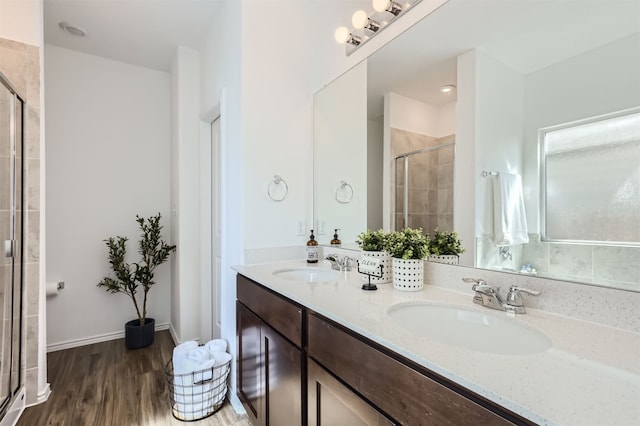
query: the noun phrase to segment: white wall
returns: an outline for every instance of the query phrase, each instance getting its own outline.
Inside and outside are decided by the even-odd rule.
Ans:
[[[200,76],[200,111],[206,116],[211,109],[219,108],[221,116],[222,174],[222,250],[221,269],[222,273],[221,306],[222,338],[228,341],[229,351],[235,359],[236,353],[235,301],[236,297],[235,273],[230,266],[243,263],[244,221],[244,152],[242,118],[241,67],[241,1],[230,0],[223,3],[217,20],[213,22],[203,42],[200,54],[201,69]],[[233,362],[230,380],[232,400],[237,408],[241,409],[235,393],[236,381],[235,375],[236,363]]]
[[[455,103],[451,103],[441,106],[436,106],[429,104],[395,93],[389,93],[390,111],[390,117],[389,119],[391,128],[399,129],[419,134],[426,135],[438,138],[450,135],[455,133]]]
[[[456,145],[454,167],[454,182],[456,190],[454,192],[454,228],[463,242],[466,251],[460,255],[460,263],[464,265],[471,265],[475,264],[475,230],[475,187],[477,178],[476,171],[476,116],[477,94],[476,70],[477,66],[477,51],[473,50],[460,55],[457,59],[457,80],[456,125]]]
[[[476,98],[476,131],[475,135],[476,153],[476,236],[484,235],[484,219],[486,215],[483,207],[487,204],[486,197],[490,190],[489,179],[481,176],[481,171],[507,172],[522,175],[522,158],[524,115],[524,79],[522,75],[479,50],[476,56],[476,81],[477,85]],[[493,233],[492,227],[488,234]]]
[[[43,46],[43,0],[0,0],[0,38],[4,38],[36,46]]]
[[[53,46],[47,45],[45,54],[47,98],[46,102],[47,148],[47,280],[65,281],[67,287],[56,297],[47,299],[47,345],[57,347],[123,332],[123,323],[136,317],[133,305],[125,295],[113,295],[95,286],[109,271],[106,247],[102,239],[121,234],[130,238],[128,248],[133,260],[137,259],[138,230],[135,215],[149,216],[159,212],[163,215],[164,235],[167,240],[171,234],[170,220],[170,79],[167,73],[145,69]],[[165,263],[156,271],[157,285],[151,290],[148,311],[159,325],[168,323],[170,318],[170,265]]]
[[[367,223],[367,228],[375,230],[383,228],[383,198],[381,189],[383,184],[383,169],[384,161],[383,157],[384,139],[384,121],[382,116],[376,118],[367,120]]]
[[[526,76],[525,107],[524,177],[525,195],[525,204],[530,232],[539,232],[539,205],[538,140],[538,129],[622,110],[640,105],[640,35],[635,34],[578,56],[530,74]]]
[[[191,48],[179,47],[174,55],[171,73],[172,112],[171,139],[171,173],[172,177],[171,196],[171,221],[173,238],[178,247],[173,263],[174,271],[172,278],[171,301],[171,322],[175,338],[180,341],[200,339],[200,246],[199,242],[200,232],[199,200],[200,192],[199,153],[200,149],[199,98],[199,74],[200,70],[199,53]]]
[[[245,174],[244,191],[245,196],[244,249],[298,245],[303,246],[309,236],[298,236],[296,232],[296,220],[306,218],[307,228],[311,227],[311,210],[310,195],[312,188],[312,145],[311,140],[312,104],[312,93],[309,87],[310,62],[311,56],[305,36],[308,32],[308,24],[313,18],[306,1],[280,1],[244,3],[243,14],[242,82]],[[289,193],[283,202],[274,202],[267,196],[267,187],[277,173],[288,182]],[[286,25],[273,25],[285,16]],[[259,211],[259,218],[254,214]]]
[[[318,243],[327,244],[333,239],[334,229],[339,228],[339,237],[343,244],[354,244],[358,234],[367,228],[367,116],[366,100],[367,80],[367,62],[362,62],[341,76],[314,97],[313,126],[314,143],[318,144],[314,153],[314,206],[317,223],[314,227]],[[351,187],[342,188],[336,193],[343,180]],[[343,202],[338,202],[337,197]]]

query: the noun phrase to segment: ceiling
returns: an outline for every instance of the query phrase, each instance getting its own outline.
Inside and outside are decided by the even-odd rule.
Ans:
[[[198,47],[222,4],[222,0],[44,0],[44,37],[45,43],[156,70],[169,71],[176,46]],[[62,30],[58,25],[60,21],[65,21],[86,31],[86,37],[75,37]]]
[[[534,0],[451,0],[426,17],[368,58],[368,80],[369,118],[382,115],[384,93],[391,91],[437,106],[456,100],[454,96],[441,94],[440,87],[446,84],[456,84],[457,56],[471,49],[478,48],[513,69],[524,75],[640,31],[640,0],[556,0],[552,1]]]

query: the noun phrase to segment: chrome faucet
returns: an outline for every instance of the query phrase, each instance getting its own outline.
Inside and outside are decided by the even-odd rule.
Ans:
[[[502,298],[499,287],[492,287],[486,284],[485,280],[472,278],[463,278],[463,282],[474,283],[472,290],[476,291],[472,302],[482,306],[511,313],[522,314],[526,313],[526,311],[521,293],[525,293],[530,295],[539,296],[540,292],[514,285],[510,286],[509,290],[507,294],[506,301]]]
[[[341,259],[339,255],[335,254],[328,254],[323,258],[331,263],[332,269],[340,271],[351,271],[352,265],[352,260],[349,256],[345,256]]]

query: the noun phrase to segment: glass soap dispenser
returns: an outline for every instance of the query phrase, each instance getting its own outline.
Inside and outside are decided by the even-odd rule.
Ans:
[[[335,229],[334,232],[333,240],[331,240],[330,245],[333,247],[340,247],[341,245],[341,241],[338,237],[338,230],[340,229]]]
[[[318,263],[319,256],[319,252],[318,243],[315,239],[315,237],[312,230],[310,230],[310,236],[307,242],[306,253],[306,257],[307,263]]]

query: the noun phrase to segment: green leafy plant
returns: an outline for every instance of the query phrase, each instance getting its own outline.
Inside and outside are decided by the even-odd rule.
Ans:
[[[359,234],[356,242],[360,248],[364,251],[384,251],[387,238],[388,234],[387,234],[381,229],[376,231],[372,231],[368,229],[368,230]]]
[[[155,268],[168,260],[170,254],[176,250],[176,246],[167,244],[161,237],[162,226],[160,224],[160,213],[147,219],[142,218],[136,214],[136,220],[142,233],[138,245],[138,251],[142,258],[140,262],[126,263],[126,244],[128,238],[120,236],[112,237],[104,240],[109,250],[108,257],[114,276],[104,277],[96,286],[104,287],[107,292],[125,294],[132,299],[138,317],[140,321],[140,325],[144,325],[146,320],[147,295],[151,287],[155,284],[154,277]],[[140,304],[136,296],[141,287],[143,294],[142,304]]]
[[[389,252],[392,257],[404,259],[425,259],[429,254],[429,240],[428,236],[423,234],[421,228],[415,229],[409,228],[405,228],[400,231],[393,232],[388,235],[385,246],[386,251]]]
[[[456,232],[452,232],[440,231],[436,229],[433,236],[430,236],[429,240],[429,252],[433,255],[458,255],[464,252],[465,250],[462,246],[461,241]]]

